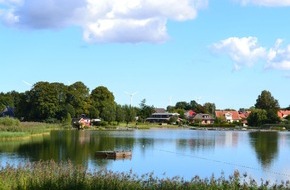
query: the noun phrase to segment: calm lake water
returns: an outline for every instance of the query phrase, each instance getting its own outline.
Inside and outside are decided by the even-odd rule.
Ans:
[[[29,161],[47,160],[64,161],[71,160],[73,163],[86,165],[89,170],[95,170],[106,169],[119,172],[127,172],[131,170],[140,176],[154,171],[154,175],[160,177],[172,177],[176,176],[183,177],[188,180],[197,175],[201,177],[210,177],[213,173],[216,177],[220,177],[222,172],[227,177],[237,170],[242,174],[246,173],[250,176],[258,181],[262,178],[272,182],[284,180],[290,180],[290,166],[289,162],[290,152],[290,132],[260,132],[238,131],[203,131],[184,129],[154,129],[150,130],[118,131],[79,131],[75,130],[57,131],[52,131],[50,135],[46,135],[25,140],[18,141],[0,142],[0,157],[2,167],[8,163],[15,165]],[[94,152],[100,150],[132,150],[133,155],[131,159],[112,160],[96,158]]]

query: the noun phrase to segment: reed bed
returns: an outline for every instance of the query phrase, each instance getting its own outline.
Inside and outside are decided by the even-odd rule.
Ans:
[[[46,133],[53,129],[59,129],[61,125],[55,124],[50,124],[38,122],[21,122],[17,119],[5,117],[4,118],[0,118],[0,140],[11,140],[28,137],[32,135],[41,134]]]
[[[223,175],[218,178],[214,177],[203,179],[197,176],[188,181],[180,177],[166,178],[160,178],[156,177],[151,173],[140,176],[136,175],[131,171],[127,173],[119,173],[105,170],[99,171],[88,172],[86,168],[80,165],[76,166],[69,161],[65,162],[57,163],[53,161],[38,161],[40,162],[28,163],[22,165],[14,166],[8,164],[0,169],[0,189],[15,190],[13,189],[24,190],[40,190],[44,189],[49,190],[77,190],[82,189],[91,190],[95,189],[102,190],[179,190],[208,190],[225,190],[229,189],[242,190],[286,189],[290,188],[289,182],[282,182],[278,185],[275,184],[271,185],[266,181],[258,185],[256,181],[252,179],[248,179],[246,175],[242,175],[237,171],[226,179]]]

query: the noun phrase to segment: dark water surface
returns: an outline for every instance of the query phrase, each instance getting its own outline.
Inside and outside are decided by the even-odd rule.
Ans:
[[[232,174],[235,170],[239,170],[241,174],[247,173],[251,177],[257,180],[263,179],[273,181],[290,180],[290,132],[260,132],[238,131],[198,131],[186,129],[155,129],[153,130],[115,131],[78,131],[74,130],[58,131],[52,131],[51,134],[19,141],[0,142],[0,158],[2,167],[7,163],[16,165],[28,161],[48,160],[63,161],[70,160],[74,163],[78,164],[82,164],[90,170],[106,169],[119,172],[127,172],[131,170],[138,175],[154,172],[154,175],[160,177],[171,177],[178,176],[183,177],[188,180],[197,175],[201,177],[209,177],[213,174],[219,178],[223,172],[226,177]],[[112,160],[96,158],[94,152],[100,150],[132,150],[133,157],[129,159]]]

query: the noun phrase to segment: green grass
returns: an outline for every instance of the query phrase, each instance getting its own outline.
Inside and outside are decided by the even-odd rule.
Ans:
[[[11,139],[11,140],[28,137],[32,135],[35,135],[47,133],[53,129],[57,129],[62,128],[64,127],[58,124],[51,124],[36,122],[19,122],[19,120],[11,118],[0,118],[0,140],[7,140]]]
[[[242,175],[237,171],[226,179],[222,173],[220,178],[213,177],[203,179],[197,176],[194,177],[190,180],[185,180],[179,177],[166,178],[159,178],[150,173],[139,176],[135,174],[131,171],[127,173],[125,172],[119,173],[105,170],[88,172],[86,168],[80,165],[75,166],[70,161],[66,162],[57,163],[53,161],[41,161],[33,163],[27,163],[19,166],[7,165],[0,169],[0,189],[10,190],[14,189],[25,190],[40,190],[44,189],[59,190],[75,190],[82,189],[91,190],[95,189],[100,190],[177,190],[201,190],[205,189],[218,190],[240,190],[238,189],[245,190],[288,189],[290,188],[289,181],[278,184],[272,184],[268,181],[262,182],[258,185],[256,181],[248,178],[246,174]]]

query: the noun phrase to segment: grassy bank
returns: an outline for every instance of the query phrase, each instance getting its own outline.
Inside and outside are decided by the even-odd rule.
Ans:
[[[289,189],[290,187],[289,182],[278,184],[270,185],[269,182],[263,182],[258,185],[254,180],[248,179],[246,175],[241,175],[237,172],[227,178],[223,176],[216,178],[213,176],[210,178],[202,179],[197,176],[193,177],[191,180],[187,181],[180,177],[166,178],[160,178],[156,177],[151,173],[140,176],[133,174],[133,172],[123,173],[116,173],[108,171],[103,171],[87,172],[86,168],[82,166],[75,166],[70,162],[57,163],[53,161],[45,162],[42,161],[34,163],[29,163],[15,167],[10,165],[0,168],[0,189],[19,189],[40,190],[44,189],[63,190],[81,189],[116,190],[122,189],[133,190],[155,190],[184,190],[182,189],[191,190],[191,189],[195,190],[210,189],[214,190],[241,189],[245,190],[249,189],[253,190],[257,189]]]
[[[51,124],[36,122],[20,122],[19,120],[11,118],[0,118],[0,140],[11,140],[28,137],[32,135],[37,135],[47,133],[51,130],[54,129],[60,128],[60,125],[55,124]]]

